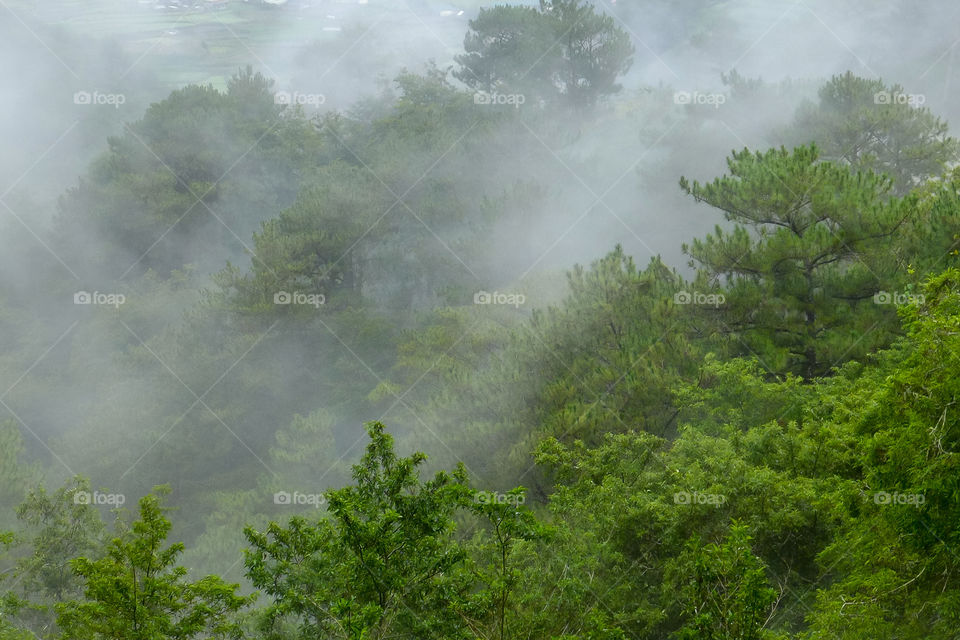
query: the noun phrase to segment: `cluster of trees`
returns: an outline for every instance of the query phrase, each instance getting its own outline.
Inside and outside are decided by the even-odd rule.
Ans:
[[[91,489],[81,478],[50,494],[35,489],[17,511],[23,527],[2,537],[10,567],[0,637],[125,638],[259,637],[264,638],[516,638],[951,638],[958,624],[957,533],[957,424],[950,411],[958,392],[960,270],[952,268],[925,280],[923,304],[900,307],[905,335],[864,362],[850,362],[824,377],[770,376],[755,358],[704,356],[696,380],[674,384],[678,428],[666,438],[636,428],[596,435],[596,443],[546,436],[537,447],[534,459],[550,482],[545,501],[529,500],[525,490],[477,491],[463,466],[422,479],[423,454],[400,457],[382,423],[367,424],[368,445],[347,486],[327,492],[324,514],[246,528],[245,573],[258,598],[213,575],[193,580],[177,561],[184,546],[166,541],[170,528],[159,489],[141,499],[137,514],[120,513],[114,537],[105,536],[96,508],[74,497]]]
[[[63,197],[50,243],[59,259],[35,269],[56,300],[40,300],[10,283],[0,288],[3,371],[30,371],[3,394],[14,419],[0,428],[0,639],[323,638],[783,639],[952,638],[960,622],[955,403],[960,313],[960,174],[954,170],[960,149],[943,122],[922,105],[894,98],[903,88],[847,74],[830,79],[775,136],[783,146],[731,152],[725,174],[707,182],[671,176],[714,228],[683,246],[691,271],[680,273],[658,257],[640,268],[622,247],[547,284],[566,293],[530,312],[472,302],[478,289],[508,288],[532,259],[509,251],[523,231],[561,215],[569,193],[535,172],[546,141],[575,148],[581,134],[564,126],[571,113],[593,118],[631,62],[631,41],[610,17],[579,0],[542,1],[538,7],[495,6],[473,19],[456,72],[401,73],[393,90],[342,112],[312,117],[275,103],[270,79],[241,70],[224,91],[190,86],[149,107]],[[30,313],[53,314],[76,288],[125,291],[122,309],[87,309],[76,330],[23,323]],[[106,531],[90,480],[72,475],[73,467],[123,485],[123,496],[143,496]],[[730,74],[731,105],[764,89],[761,83]],[[522,108],[498,108],[472,92],[527,96]],[[275,497],[300,491],[323,509],[286,504]],[[73,389],[65,408],[49,402],[48,388]],[[69,355],[34,362],[55,341]],[[69,479],[36,463],[47,452]],[[355,465],[345,461],[365,438],[367,450]],[[570,153],[569,164],[589,169],[591,161]]]

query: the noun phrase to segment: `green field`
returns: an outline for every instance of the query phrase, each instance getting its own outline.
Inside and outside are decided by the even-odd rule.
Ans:
[[[172,88],[188,83],[210,83],[220,87],[236,69],[249,64],[267,71],[312,41],[337,38],[338,32],[324,31],[323,27],[334,23],[326,19],[326,12],[339,7],[315,7],[305,12],[292,7],[272,7],[252,2],[230,2],[220,10],[206,9],[155,10],[152,4],[138,4],[134,2],[62,0],[52,3],[15,0],[10,6],[18,15],[45,25],[60,27],[77,36],[117,42],[132,62],[155,73],[161,84]]]

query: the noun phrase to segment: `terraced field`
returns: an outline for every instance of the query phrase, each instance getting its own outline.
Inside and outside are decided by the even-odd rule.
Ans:
[[[459,0],[440,4],[411,2],[409,6],[386,0],[306,0],[278,6],[266,4],[258,0],[225,0],[221,3],[187,0],[56,0],[52,1],[12,0],[9,5],[18,15],[30,20],[101,40],[115,41],[136,63],[152,70],[164,86],[172,88],[188,83],[210,83],[219,87],[240,67],[251,64],[282,81],[292,59],[308,44],[327,41],[335,43],[345,29],[364,29],[373,24],[391,25],[390,30],[396,33],[410,33],[402,25],[420,25],[432,32],[445,34],[437,40],[441,50],[458,45],[471,10],[480,5],[480,0]]]

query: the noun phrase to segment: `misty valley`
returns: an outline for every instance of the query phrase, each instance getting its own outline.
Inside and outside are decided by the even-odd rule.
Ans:
[[[942,0],[0,0],[0,141],[0,640],[429,640],[958,640],[960,632],[960,143],[953,134],[960,112],[954,68],[960,5]]]

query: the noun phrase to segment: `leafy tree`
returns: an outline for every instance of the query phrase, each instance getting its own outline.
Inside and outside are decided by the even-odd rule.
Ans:
[[[56,634],[54,604],[80,595],[80,582],[72,571],[70,563],[79,554],[97,558],[102,553],[103,537],[103,525],[96,508],[85,501],[76,499],[77,494],[90,492],[89,481],[77,476],[50,496],[42,486],[32,489],[16,510],[17,517],[24,526],[9,543],[17,547],[15,564],[9,568],[10,588],[6,595],[9,619],[17,620],[19,625],[43,637],[49,637]]]
[[[482,491],[475,494],[472,510],[483,522],[488,523],[488,535],[479,535],[473,542],[473,554],[479,553],[481,557],[477,571],[482,585],[481,596],[472,608],[482,613],[489,609],[493,610],[493,636],[502,640],[508,637],[515,637],[524,631],[523,627],[511,629],[522,619],[522,615],[513,616],[511,610],[515,606],[513,594],[522,584],[523,577],[522,554],[517,553],[517,546],[550,537],[551,531],[539,523],[531,511],[521,507],[526,497],[526,491],[520,487],[504,493]]]
[[[66,638],[89,640],[124,638],[132,640],[159,640],[236,635],[235,623],[229,618],[250,600],[235,594],[237,585],[228,585],[216,576],[207,576],[196,582],[186,581],[187,568],[174,565],[183,548],[182,542],[163,548],[172,523],[165,516],[161,500],[167,489],[158,488],[139,500],[139,517],[128,528],[118,521],[118,536],[108,544],[104,557],[93,560],[80,556],[73,561],[73,568],[84,584],[84,600],[63,602],[57,608],[57,622]]]
[[[239,310],[300,310],[302,305],[276,306],[275,297],[280,292],[322,295],[331,299],[335,291],[358,292],[363,281],[358,252],[348,253],[364,232],[363,223],[365,216],[387,208],[382,199],[370,197],[381,192],[374,178],[361,169],[347,170],[346,174],[300,194],[292,207],[282,212],[277,218],[264,222],[261,231],[253,235],[255,255],[251,273],[245,274],[230,265],[216,278],[221,285],[237,292],[233,302]]]
[[[940,174],[946,165],[960,159],[960,143],[948,134],[948,125],[923,105],[923,96],[907,94],[902,86],[896,84],[889,86],[879,79],[862,78],[849,72],[834,76],[820,88],[818,103],[806,102],[798,108],[792,130],[787,136],[799,143],[816,142],[825,159],[848,165],[857,171],[871,171],[888,174],[894,181],[894,194],[902,195],[924,180]]]
[[[31,640],[37,637],[32,631],[15,621],[18,615],[29,604],[10,590],[0,591],[0,640]],[[6,588],[9,581],[17,580],[13,560],[9,557],[10,549],[16,546],[17,538],[13,532],[0,530],[0,588]]]
[[[483,483],[526,482],[537,500],[545,497],[546,484],[528,457],[546,435],[568,442],[579,439],[595,444],[607,433],[639,429],[665,435],[673,429],[676,412],[670,388],[679,377],[696,374],[696,349],[684,329],[683,316],[671,303],[675,293],[683,286],[681,277],[654,258],[646,269],[639,269],[620,247],[587,267],[577,266],[568,275],[565,289],[557,292],[558,304],[534,310],[529,320],[481,307],[437,311],[420,330],[406,332],[392,378],[378,387],[370,397],[388,410],[394,397],[414,385],[414,392],[403,397],[406,408],[394,408],[398,421],[414,436],[423,437],[425,423],[433,433],[442,433],[450,450],[438,452],[446,464],[457,458],[466,459]]]
[[[345,638],[385,638],[397,633],[412,633],[420,637],[461,637],[455,605],[465,597],[467,584],[458,568],[464,559],[463,549],[453,540],[453,512],[469,493],[462,468],[452,475],[441,472],[428,482],[419,481],[417,469],[426,458],[422,453],[399,459],[393,451],[392,439],[379,422],[367,425],[371,441],[360,463],[354,466],[353,475],[356,485],[327,493],[331,518],[312,525],[302,518],[293,518],[286,528],[272,522],[264,533],[248,528],[245,533],[253,548],[246,553],[247,572],[254,585],[275,600],[267,609],[265,620],[269,630],[289,614],[298,619],[301,637],[328,635]]]
[[[77,477],[67,483],[50,496],[42,486],[30,491],[17,509],[17,517],[26,527],[20,534],[22,544],[30,553],[18,559],[14,573],[20,602],[19,618],[35,632],[45,637],[53,634],[56,628],[54,605],[80,595],[81,583],[71,569],[71,561],[79,555],[97,558],[103,551],[103,523],[95,507],[77,496],[91,493],[90,484],[85,478]],[[16,598],[11,591],[10,598]]]
[[[208,86],[190,85],[172,92],[167,98],[150,106],[139,121],[129,124],[122,135],[109,138],[109,149],[97,158],[75,186],[60,197],[53,245],[68,263],[84,266],[84,278],[114,280],[129,271],[137,276],[151,269],[166,275],[200,255],[201,270],[208,273],[220,269],[225,258],[243,256],[244,244],[258,224],[294,201],[302,176],[324,160],[324,150],[312,125],[303,118],[287,117],[274,101],[271,81],[248,68],[230,78],[226,92]]]
[[[427,458],[421,453],[399,458],[394,452],[393,440],[380,422],[367,423],[370,442],[359,464],[353,466],[354,485],[327,492],[329,516],[313,524],[300,516],[291,519],[286,527],[271,522],[263,533],[249,527],[244,531],[252,548],[245,552],[247,573],[255,587],[266,592],[274,601],[263,611],[262,630],[268,638],[324,636],[359,640],[411,635],[420,638],[473,638],[479,629],[488,629],[490,634],[507,637],[511,596],[517,584],[517,571],[513,555],[518,543],[540,539],[546,531],[521,504],[524,493],[520,487],[505,494],[477,493],[466,486],[466,472],[461,465],[452,474],[440,471],[429,481],[420,481],[418,469]],[[456,537],[456,513],[470,514],[488,531],[466,546]]]
[[[274,295],[280,291],[322,294],[328,299],[326,309],[357,305],[404,311],[432,306],[441,299],[476,290],[478,248],[488,241],[496,218],[518,198],[513,187],[494,201],[492,196],[504,191],[503,184],[515,182],[515,173],[502,160],[515,150],[515,139],[492,135],[495,126],[510,120],[495,113],[477,110],[468,94],[452,86],[443,72],[433,68],[423,75],[403,73],[394,82],[400,93],[367,123],[331,116],[323,119],[318,134],[333,157],[312,171],[294,202],[254,233],[250,271],[231,265],[215,278],[234,309],[243,313],[260,312],[293,313],[298,305],[275,307]],[[465,185],[462,177],[466,171],[479,176]]]
[[[852,173],[848,168],[819,160],[819,148],[812,146],[753,153],[745,149],[728,158],[729,174],[703,185],[681,178],[681,188],[696,199],[719,209],[734,226],[729,232],[717,226],[714,233],[683,247],[698,268],[698,286],[708,288],[719,282],[726,285],[726,303],[712,306],[695,305],[715,322],[714,330],[730,339],[734,349],[756,354],[774,372],[792,371],[809,378],[827,373],[833,366],[888,343],[897,325],[889,306],[874,305],[874,294],[895,288],[904,267],[891,254],[892,241],[911,211],[913,199],[890,199],[890,179],[871,173]]]
[[[527,371],[548,371],[540,402],[540,436],[549,435],[568,442],[577,439],[596,444],[605,434],[640,428],[662,436],[669,432],[676,414],[668,388],[678,377],[694,373],[688,359],[695,349],[688,340],[678,314],[669,304],[684,281],[658,258],[652,258],[646,269],[640,270],[619,246],[586,269],[578,264],[568,275],[569,295],[562,305],[535,312],[529,325],[522,334],[523,344],[540,360]]]
[[[673,635],[679,640],[758,640],[771,636],[763,631],[778,595],[768,584],[763,562],[752,553],[747,526],[733,525],[722,543],[703,544],[697,537],[690,540],[683,551],[670,568],[667,586],[680,602],[685,625]]]
[[[531,97],[564,104],[575,109],[589,109],[600,99],[619,90],[616,80],[630,68],[634,49],[627,34],[617,26],[615,18],[597,12],[593,6],[583,0],[541,0],[539,8],[498,5],[492,8],[482,8],[477,18],[469,22],[470,30],[464,40],[465,54],[456,57],[461,67],[454,75],[472,88],[498,93],[533,93]]]
[[[614,17],[597,13],[594,6],[583,0],[540,0],[541,13],[548,13],[553,21],[553,29],[560,48],[560,65],[551,78],[559,86],[566,102],[575,108],[582,109],[590,107],[600,98],[619,91],[621,87],[616,82],[617,78],[627,72],[631,65],[634,48],[627,33],[618,27]]]
[[[80,584],[69,563],[78,556],[97,558],[102,551],[104,527],[96,508],[87,501],[77,499],[79,495],[92,493],[87,479],[77,477],[49,496],[42,486],[30,491],[25,500],[17,509],[17,516],[27,526],[31,536],[29,542],[32,549],[32,555],[19,561],[18,571],[23,577],[22,585],[29,591],[35,591],[54,601],[59,601],[79,593]]]
[[[535,459],[549,474],[557,486],[550,497],[549,506],[557,532],[548,552],[539,554],[526,573],[524,583],[524,622],[538,637],[588,637],[597,638],[664,637],[665,620],[659,595],[663,578],[663,557],[678,548],[679,540],[670,527],[670,507],[662,502],[670,490],[662,478],[657,453],[665,444],[664,440],[646,432],[607,434],[596,447],[588,447],[582,440],[565,445],[553,438],[545,438],[535,453]]]
[[[923,289],[925,304],[900,309],[908,335],[881,357],[878,368],[863,385],[842,392],[853,393],[861,410],[847,416],[857,438],[857,451],[863,471],[857,494],[841,504],[846,524],[820,558],[824,573],[832,579],[819,591],[817,605],[809,617],[812,637],[851,640],[869,637],[884,637],[946,639],[955,636],[960,620],[960,582],[957,578],[960,562],[954,550],[960,541],[958,496],[960,492],[960,476],[957,472],[957,451],[960,446],[960,428],[952,407],[959,392],[956,371],[960,361],[960,344],[955,329],[960,319],[960,271],[950,269],[929,279]]]
[[[0,424],[0,510],[0,526],[13,526],[12,518],[8,518],[8,513],[21,501],[31,485],[40,479],[40,466],[26,461],[25,450],[23,439],[18,426],[13,420],[2,420]]]
[[[549,80],[557,64],[554,51],[549,50],[555,39],[552,23],[536,7],[498,5],[480,8],[478,16],[469,22],[469,30],[464,39],[464,53],[456,58],[461,67],[453,75],[471,87],[487,91],[505,93],[524,90],[529,90],[537,96],[549,96],[554,89]]]
[[[847,520],[838,507],[856,494],[860,470],[854,431],[844,420],[860,411],[863,399],[850,391],[874,386],[873,378],[859,382],[856,371],[809,385],[792,376],[782,381],[768,381],[756,360],[721,360],[708,355],[696,379],[676,385],[679,432],[670,442],[646,433],[609,434],[593,447],[579,440],[567,445],[548,438],[539,445],[535,458],[556,484],[548,502],[559,530],[547,560],[531,571],[548,587],[539,591],[531,584],[528,604],[551,601],[551,620],[526,617],[529,627],[543,629],[543,638],[558,634],[559,626],[582,624],[583,610],[596,594],[603,594],[604,623],[636,637],[665,637],[681,631],[690,619],[681,614],[697,598],[689,593],[680,599],[680,586],[693,578],[691,540],[727,540],[733,521],[740,522],[751,539],[750,548],[779,592],[790,594],[787,605],[764,613],[765,629],[792,632],[802,629],[805,612],[815,604],[814,591],[806,587],[822,577],[818,558]],[[732,568],[710,580],[736,580],[739,572]],[[731,599],[725,617],[738,607]]]
[[[911,270],[923,275],[938,273],[948,266],[955,266],[960,255],[960,170],[954,169],[938,179],[932,180],[915,190],[918,200],[916,210],[910,221],[909,227],[897,243],[896,249],[902,261],[911,265]]]

